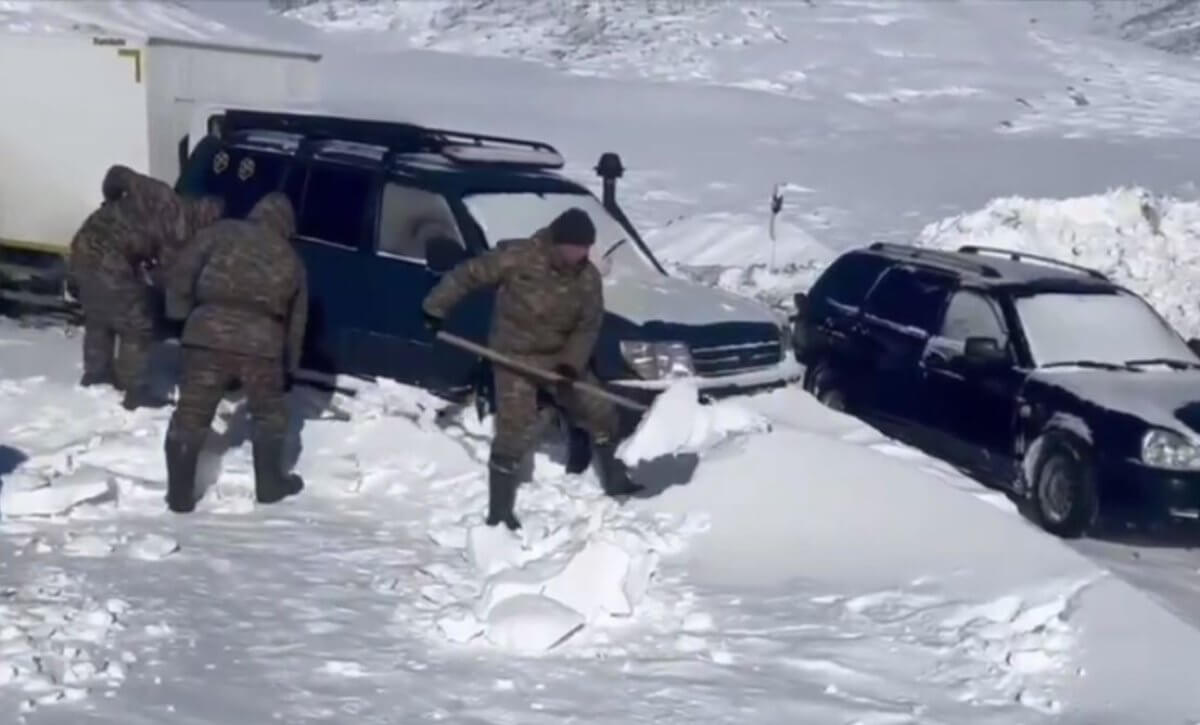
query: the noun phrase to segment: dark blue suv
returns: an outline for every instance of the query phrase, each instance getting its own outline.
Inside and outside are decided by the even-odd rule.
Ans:
[[[1096,271],[1041,257],[992,248],[966,247],[954,252],[879,243],[841,255],[818,279],[807,294],[798,295],[794,339],[797,356],[806,367],[804,386],[825,404],[858,415],[886,431],[957,464],[1017,497],[1047,530],[1066,537],[1087,532],[1102,513],[1154,521],[1200,519],[1200,341],[1185,342],[1149,304]]]
[[[801,375],[788,343],[787,322],[758,302],[668,275],[617,205],[614,186],[623,169],[616,154],[604,154],[596,170],[604,180],[603,203],[582,185],[557,173],[564,161],[555,148],[539,142],[428,128],[410,124],[307,114],[227,109],[207,127],[220,131],[192,145],[177,186],[181,191],[215,193],[226,199],[231,216],[242,217],[265,193],[281,189],[294,201],[298,219],[297,245],[309,274],[310,312],[302,368],[323,373],[388,377],[457,399],[488,378],[478,358],[433,340],[423,325],[420,304],[439,276],[461,261],[510,240],[528,236],[569,206],[587,210],[599,230],[592,257],[603,274],[607,314],[592,364],[597,375],[608,387],[646,401],[678,377],[689,377],[705,395],[718,396],[786,384]],[[466,299],[447,321],[446,329],[478,342],[485,342],[493,294],[489,290]]]

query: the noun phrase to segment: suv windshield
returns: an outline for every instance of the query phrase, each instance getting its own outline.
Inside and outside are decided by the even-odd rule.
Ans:
[[[553,219],[568,208],[577,207],[586,212],[596,226],[597,238],[589,256],[604,276],[631,276],[650,279],[661,276],[651,259],[628,235],[619,222],[591,194],[518,192],[510,193],[485,192],[465,195],[463,200],[470,213],[482,228],[489,244],[494,247],[499,241],[527,238],[540,229],[548,226]]]
[[[1137,361],[1161,360],[1198,363],[1197,357],[1161,316],[1140,298],[1125,292],[1090,293],[1056,293],[1041,293],[1017,298],[1015,304],[1035,365],[1040,366],[1077,362],[1123,365]]]

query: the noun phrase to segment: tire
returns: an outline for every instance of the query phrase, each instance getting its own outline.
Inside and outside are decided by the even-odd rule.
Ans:
[[[808,391],[823,405],[839,412],[848,412],[847,395],[839,377],[828,363],[818,363],[809,380],[807,387]]]
[[[1066,436],[1051,434],[1044,444],[1044,449],[1036,468],[1030,492],[1030,509],[1038,524],[1048,532],[1067,539],[1078,538],[1090,530],[1098,518],[1099,510],[1096,477],[1091,455],[1086,446]]]

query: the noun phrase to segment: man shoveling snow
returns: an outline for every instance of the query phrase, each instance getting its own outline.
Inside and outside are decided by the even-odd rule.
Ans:
[[[613,403],[600,397],[582,394],[572,385],[576,381],[596,383],[587,366],[600,331],[604,310],[601,276],[587,254],[595,239],[595,225],[583,210],[569,209],[527,240],[512,243],[457,266],[429,294],[423,304],[428,327],[436,334],[449,311],[472,292],[493,286],[498,287],[489,343],[495,350],[529,366],[553,371],[563,382],[546,391],[592,437],[600,481],[606,493],[616,496],[633,494],[640,490],[615,455],[619,422]],[[515,532],[521,525],[514,512],[519,465],[535,443],[533,439],[538,430],[538,381],[499,366],[493,368],[496,403],[496,434],[490,451],[488,526],[502,523]]]

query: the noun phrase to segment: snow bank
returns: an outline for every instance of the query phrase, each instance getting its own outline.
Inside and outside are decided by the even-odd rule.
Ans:
[[[676,273],[739,295],[754,297],[774,307],[790,307],[792,294],[809,288],[819,274],[835,257],[835,253],[815,239],[801,224],[787,219],[785,214],[776,220],[775,240],[771,240],[767,215],[756,217],[744,214],[712,213],[686,217],[646,232],[646,241],[659,259]]]
[[[650,411],[643,416],[633,434],[620,443],[617,456],[629,466],[667,456],[689,453],[699,453],[733,435],[766,431],[770,427],[766,420],[747,409],[729,401],[720,401],[707,405],[700,404],[698,389],[692,383],[682,382],[673,385],[655,399]]]
[[[1196,302],[1200,293],[1200,202],[1154,196],[1143,188],[1119,188],[1103,194],[1063,199],[1031,199],[1012,197],[996,199],[981,210],[951,217],[924,227],[918,243],[931,247],[954,249],[967,244],[994,246],[1040,254],[1094,268],[1147,299],[1184,337],[1200,336],[1200,307]]]

